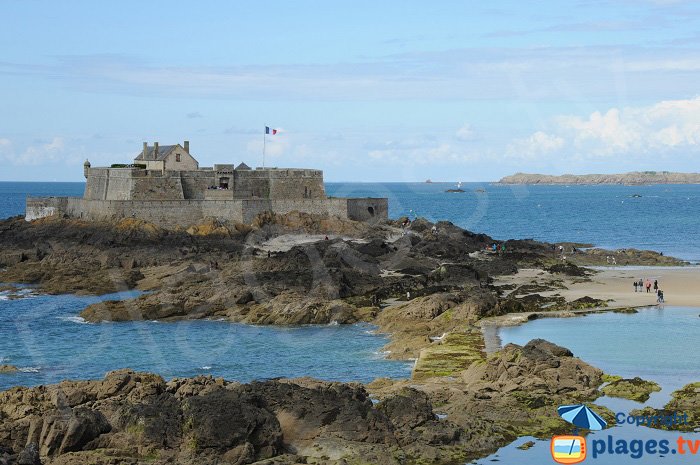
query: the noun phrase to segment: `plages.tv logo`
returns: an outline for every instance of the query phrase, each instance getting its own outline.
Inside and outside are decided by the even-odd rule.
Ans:
[[[607,426],[607,422],[596,413],[585,405],[574,405],[562,406],[557,409],[560,416],[575,427],[572,435],[564,435],[554,436],[551,441],[550,449],[553,460],[558,463],[565,464],[574,464],[582,462],[586,459],[587,455],[586,441],[584,437],[577,435],[577,428],[592,430],[601,430]]]
[[[573,464],[585,461],[587,454],[585,438],[581,436],[559,435],[552,438],[550,447],[552,456],[556,462],[564,464]]]

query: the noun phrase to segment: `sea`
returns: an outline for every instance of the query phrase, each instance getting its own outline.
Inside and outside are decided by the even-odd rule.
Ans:
[[[43,295],[31,286],[24,286],[18,299],[0,291],[0,363],[19,366],[19,373],[0,375],[0,390],[16,385],[48,384],[64,379],[96,379],[109,371],[125,367],[159,373],[167,378],[208,374],[241,381],[306,375],[330,380],[367,382],[377,377],[409,378],[413,362],[389,360],[382,348],[389,340],[370,325],[328,325],[279,328],[243,325],[223,321],[87,323],[77,316],[84,307],[99,300],[134,297],[135,293],[101,296]],[[567,241],[609,248],[652,249],[698,264],[700,259],[700,185],[600,186],[510,186],[487,183],[466,183],[459,186],[464,192],[445,192],[457,183],[326,183],[327,195],[339,197],[389,197],[389,217],[423,217],[433,221],[446,220],[475,232],[486,233],[497,239],[530,238],[553,242]],[[501,342],[523,344],[538,336],[570,348],[576,356],[608,372],[626,377],[639,376],[660,383],[663,391],[653,394],[646,405],[663,407],[673,390],[700,379],[700,301],[696,308],[652,307],[635,314],[599,314],[569,319],[544,319],[497,331]],[[81,196],[85,183],[38,183],[0,182],[0,219],[23,214],[25,196]],[[471,463],[538,464],[553,463],[549,441],[521,438],[490,456]],[[677,441],[679,434],[626,425],[592,434],[589,439],[603,438]],[[698,456],[645,454],[637,458],[620,454],[587,459],[596,464],[697,463]],[[639,403],[604,397],[597,402],[618,412],[643,406]],[[536,444],[527,451],[517,447],[530,439]],[[700,434],[684,434],[685,438],[700,439]]]

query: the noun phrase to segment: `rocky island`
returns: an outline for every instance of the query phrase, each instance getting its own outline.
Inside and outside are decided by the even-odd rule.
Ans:
[[[577,294],[576,287],[591,282],[597,273],[581,266],[604,263],[611,253],[632,264],[677,265],[684,262],[649,251],[606,251],[527,240],[498,241],[445,222],[400,219],[371,223],[298,212],[283,213],[263,212],[248,224],[211,219],[187,227],[167,228],[135,218],[89,221],[55,215],[28,222],[19,217],[0,221],[0,283],[34,283],[38,292],[100,294],[135,288],[148,292],[134,299],[93,304],[80,313],[87,321],[172,320],[213,318],[236,322],[279,325],[371,322],[390,337],[389,358],[416,360],[410,380],[377,379],[369,384],[326,382],[306,378],[266,380],[246,384],[210,377],[166,380],[156,374],[138,373],[123,367],[98,381],[66,381],[56,385],[12,389],[0,394],[0,464],[97,464],[293,464],[302,463],[455,464],[486,455],[524,434],[545,438],[569,428],[557,415],[555,405],[594,401],[602,395],[607,376],[562,347],[537,339],[523,346],[511,344],[487,357],[481,326],[495,318],[565,316],[622,307],[601,293]],[[616,379],[621,397],[642,381]],[[599,406],[595,409],[611,420],[612,413]]]
[[[572,174],[554,175],[519,173],[504,177],[497,182],[500,184],[523,184],[584,185],[607,184],[634,185],[665,184],[700,184],[700,173],[682,173],[663,171],[645,171],[641,172],[632,172],[620,174],[596,174],[576,175]]]

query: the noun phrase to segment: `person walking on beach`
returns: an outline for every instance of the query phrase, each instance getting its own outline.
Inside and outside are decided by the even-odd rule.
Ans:
[[[658,284],[658,280],[655,280],[653,286],[655,294],[656,293],[658,293],[659,288]]]
[[[660,289],[658,289],[657,294],[657,302],[660,303],[664,303],[664,294],[662,290]]]
[[[646,292],[649,293],[651,292],[651,287],[652,285],[650,280],[647,280],[646,283]]]
[[[634,290],[635,293],[638,292],[638,283],[636,280],[633,282]]]
[[[643,281],[641,277],[638,282],[639,292],[643,292]]]

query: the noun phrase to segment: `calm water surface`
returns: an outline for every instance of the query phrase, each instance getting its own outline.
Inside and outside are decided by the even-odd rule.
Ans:
[[[308,376],[329,380],[368,382],[382,376],[401,378],[409,377],[413,363],[386,360],[381,349],[388,341],[384,336],[375,335],[371,325],[341,325],[290,327],[250,326],[222,321],[140,322],[87,324],[77,314],[89,304],[105,299],[133,297],[135,293],[124,293],[99,297],[34,295],[28,290],[23,299],[9,300],[7,292],[0,292],[0,364],[12,364],[22,369],[19,373],[0,375],[0,390],[16,385],[33,385],[54,383],[64,379],[101,379],[107,371],[125,367],[158,373],[167,378],[210,374],[244,382],[256,379]]]
[[[520,326],[500,328],[498,332],[503,344],[514,343],[522,345],[535,338],[542,338],[568,348],[578,357],[610,374],[615,374],[628,378],[637,376],[660,383],[662,392],[652,394],[651,398],[644,404],[636,402],[604,397],[596,401],[616,412],[625,412],[648,405],[661,408],[670,398],[671,392],[689,383],[700,381],[700,359],[697,355],[700,345],[700,308],[670,307],[641,309],[637,314],[603,313],[574,318],[546,318],[533,321]],[[550,455],[549,441],[536,441],[536,445],[528,451],[520,451],[517,446],[533,438],[521,438],[491,456],[475,462],[482,465],[491,464],[495,460],[508,464],[539,465],[553,462]],[[616,439],[669,440],[673,446],[680,433],[659,431],[648,428],[626,425],[590,434],[589,439],[606,438],[610,434]],[[629,456],[600,456],[594,460],[590,458],[585,463],[616,464],[698,463],[698,456],[676,454],[663,457],[649,455],[635,460]],[[684,438],[700,440],[700,434],[683,433]]]

